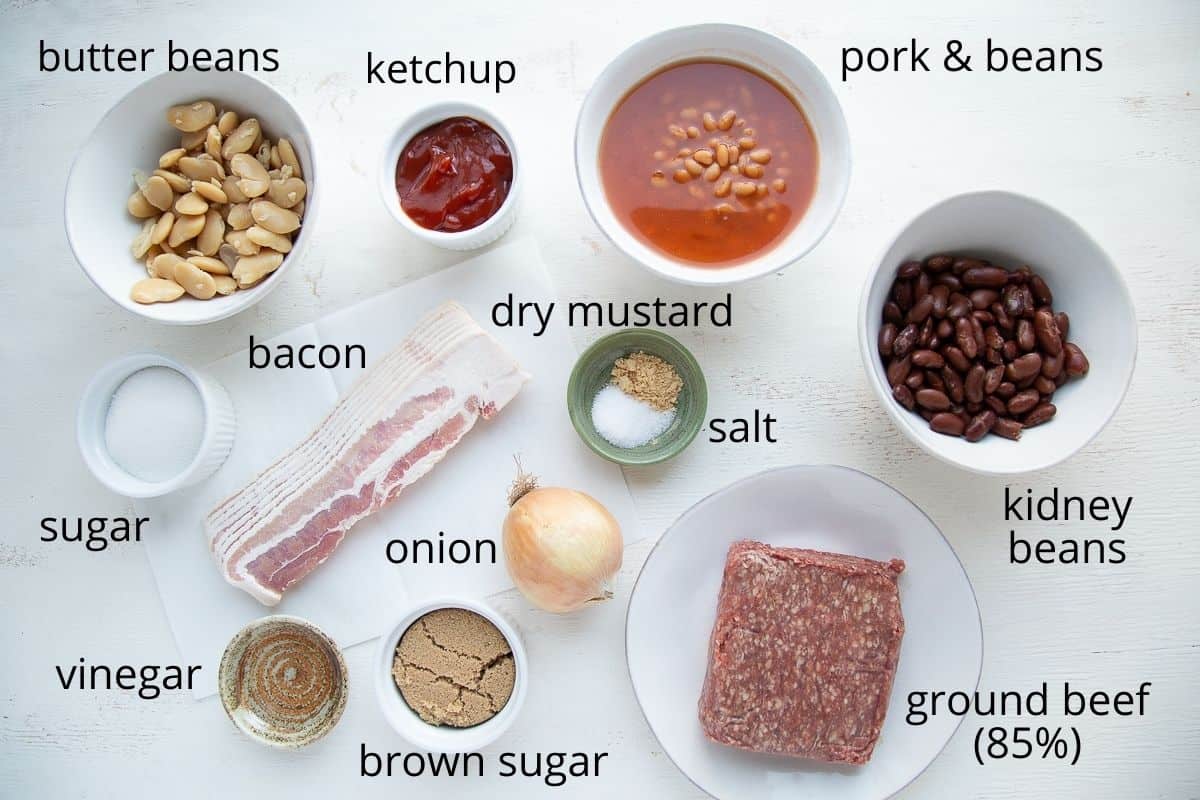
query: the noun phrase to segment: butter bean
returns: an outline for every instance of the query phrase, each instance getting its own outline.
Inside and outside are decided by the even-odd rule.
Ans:
[[[197,101],[189,104],[173,106],[167,111],[167,121],[179,131],[187,133],[199,131],[205,129],[216,120],[216,109],[213,103],[209,101]]]
[[[214,284],[216,289],[216,293],[225,296],[230,295],[237,291],[238,285],[236,279],[229,275],[213,275]]]
[[[163,213],[158,219],[150,235],[150,242],[156,245],[167,239],[174,222],[175,217],[173,213],[169,211]]]
[[[162,212],[150,203],[143,192],[140,189],[131,195],[127,202],[127,209],[132,216],[141,219],[152,217],[156,217]]]
[[[135,283],[131,289],[131,299],[140,304],[148,304],[174,301],[183,295],[184,291],[183,287],[173,281],[154,278],[146,278]]]
[[[214,178],[221,179],[226,178],[224,170],[219,161],[206,156],[200,157],[189,156],[180,159],[177,166],[184,175],[191,179],[208,181]]]
[[[290,177],[282,180],[271,180],[267,194],[267,198],[282,208],[288,209],[293,208],[303,201],[306,197],[307,187],[302,178]]]
[[[229,203],[229,199],[219,184],[208,181],[193,181],[191,190],[211,203],[223,205]]]
[[[239,259],[233,271],[233,275],[240,287],[245,288],[258,282],[278,268],[284,259],[282,254],[269,250],[264,250],[258,254]]]
[[[176,199],[174,207],[175,212],[184,215],[201,215],[207,212],[209,206],[207,201],[199,194],[193,191],[189,191]]]
[[[234,205],[230,207],[227,219],[229,226],[234,230],[240,231],[250,228],[254,223],[253,217],[251,216],[249,204],[242,202]]]
[[[188,262],[215,276],[228,276],[231,272],[231,268],[221,259],[208,256],[192,256],[186,259]]]
[[[161,211],[166,211],[170,209],[174,198],[174,193],[167,181],[160,176],[156,175],[149,177],[141,190],[149,204]]]
[[[169,169],[177,164],[180,159],[188,153],[184,148],[177,148],[168,151],[161,156],[158,163],[159,168],[164,169]]]
[[[175,266],[174,279],[190,295],[198,299],[205,300],[211,299],[216,293],[216,285],[212,276],[195,265],[187,261],[183,261]]]
[[[228,162],[235,154],[250,152],[261,135],[261,128],[259,122],[256,118],[248,118],[240,123],[238,127],[226,138],[222,147],[222,155]]]
[[[223,138],[229,136],[238,126],[240,121],[236,112],[232,111],[226,111],[221,114],[217,123],[218,131]]]
[[[203,229],[205,225],[205,215],[179,215],[173,226],[167,242],[172,249],[178,249],[181,245],[197,236]]]
[[[226,233],[225,239],[228,244],[232,245],[236,252],[240,256],[249,256],[258,254],[261,249],[261,246],[249,239],[244,231],[231,231]]]
[[[285,236],[265,229],[258,226],[252,226],[246,230],[247,238],[263,247],[269,248],[281,253],[285,253],[290,252],[292,244],[289,238]]]
[[[203,228],[196,238],[196,248],[205,256],[214,256],[224,240],[225,222],[218,211],[210,208],[205,215]]]

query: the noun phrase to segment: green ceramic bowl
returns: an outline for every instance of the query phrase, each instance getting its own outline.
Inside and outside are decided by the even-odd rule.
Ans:
[[[582,440],[596,453],[607,460],[624,465],[646,465],[661,462],[676,456],[691,443],[704,424],[707,405],[707,387],[701,368],[690,352],[674,338],[660,331],[645,329],[629,329],[603,337],[588,348],[579,358],[570,376],[567,389],[567,402],[570,419]],[[678,398],[676,417],[666,431],[646,444],[635,448],[622,448],[612,445],[596,432],[591,416],[592,403],[597,393],[611,381],[611,371],[615,360],[636,352],[645,352],[659,357],[673,365],[684,382]]]

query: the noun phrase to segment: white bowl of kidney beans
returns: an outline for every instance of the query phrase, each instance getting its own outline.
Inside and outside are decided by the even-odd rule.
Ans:
[[[1043,469],[1065,460],[1090,442],[1114,415],[1127,390],[1136,358],[1137,332],[1132,301],[1118,269],[1099,246],[1079,225],[1058,211],[1034,199],[1010,192],[988,191],[955,196],[928,209],[906,226],[889,246],[865,284],[860,305],[860,349],[870,383],[887,412],[905,434],[927,452],[949,463],[983,474],[1011,475]]]

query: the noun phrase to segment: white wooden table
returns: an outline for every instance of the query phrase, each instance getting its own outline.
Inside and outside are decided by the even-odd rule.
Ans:
[[[0,207],[0,355],[4,368],[0,423],[0,631],[0,797],[318,797],[331,790],[360,797],[699,797],[658,746],[635,705],[622,655],[624,611],[631,585],[655,537],[691,503],[729,482],[774,464],[834,462],[861,469],[892,484],[922,507],[946,532],[974,581],[985,626],[984,689],[1029,689],[1048,679],[1116,691],[1154,682],[1145,717],[1079,719],[1085,757],[1074,767],[1039,759],[975,765],[970,740],[974,717],[903,797],[1200,797],[1200,594],[1197,392],[1200,387],[1200,226],[1200,6],[1191,2],[927,2],[905,14],[897,3],[609,2],[291,3],[44,2],[8,0],[0,12]],[[82,465],[74,441],[74,407],[84,383],[106,360],[136,349],[157,349],[200,364],[394,286],[456,260],[419,244],[389,219],[376,194],[375,172],[384,137],[407,109],[450,93],[497,107],[515,129],[528,163],[527,201],[514,233],[537,237],[562,297],[708,299],[717,294],[658,282],[615,251],[589,220],[574,182],[571,145],[575,113],[594,76],[627,44],[662,28],[708,19],[758,26],[795,42],[834,80],[852,132],[855,172],[845,210],[827,239],[801,265],[735,290],[735,328],[681,331],[707,372],[713,415],[776,414],[781,442],[769,446],[697,444],[669,465],[627,471],[650,538],[627,551],[616,601],[595,612],[559,618],[534,611],[513,591],[494,601],[523,631],[537,673],[523,715],[492,751],[608,751],[601,775],[552,790],[532,780],[359,778],[359,743],[377,751],[406,749],[384,722],[369,693],[370,644],[346,652],[356,690],[342,723],[326,741],[301,752],[279,754],[249,743],[229,724],[215,699],[197,703],[180,693],[145,702],[122,692],[63,691],[57,684],[56,663],[171,664],[178,658],[145,556],[137,545],[98,552],[38,541],[42,516],[127,515],[130,504],[104,490]],[[1012,484],[1082,494],[1134,495],[1127,563],[1119,566],[1009,567],[1002,481],[957,472],[916,450],[893,428],[864,383],[853,326],[862,278],[890,236],[915,212],[954,192],[999,186],[1033,194],[1070,213],[1106,247],[1125,273],[1140,316],[1140,359],[1127,401],[1104,433],[1066,465]],[[265,78],[291,97],[320,140],[325,198],[313,246],[284,284],[254,310],[199,330],[151,325],[115,307],[88,283],[68,251],[61,221],[62,194],[70,159],[97,119],[144,75],[38,74],[36,43],[165,47],[169,36],[188,45],[278,47],[283,68]],[[883,74],[838,81],[841,48],[967,39],[978,47],[988,35],[1009,45],[1104,47],[1104,70],[1083,75]],[[366,49],[390,57],[515,58],[518,80],[498,97],[483,89],[366,86]],[[600,332],[575,329],[580,348]]]

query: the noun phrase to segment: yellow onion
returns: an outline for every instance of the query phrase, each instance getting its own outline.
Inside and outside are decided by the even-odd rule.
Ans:
[[[507,568],[517,587],[528,600],[541,609],[558,613],[569,612],[591,602],[611,598],[609,582],[621,566],[623,542],[619,524],[605,507],[585,493],[565,488],[537,488],[535,479],[522,475],[514,485],[509,501],[511,506],[503,524],[503,546]]]

